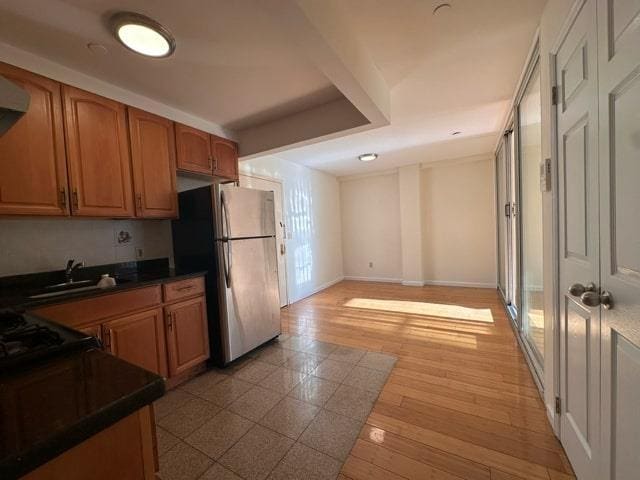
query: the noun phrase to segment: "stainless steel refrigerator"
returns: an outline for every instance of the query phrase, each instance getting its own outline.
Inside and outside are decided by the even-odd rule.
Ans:
[[[186,191],[179,193],[179,219],[172,221],[172,227],[175,265],[178,272],[206,271],[207,300],[211,354],[216,363],[227,364],[281,333],[273,192],[268,192],[238,187],[232,184],[216,184],[211,186]]]

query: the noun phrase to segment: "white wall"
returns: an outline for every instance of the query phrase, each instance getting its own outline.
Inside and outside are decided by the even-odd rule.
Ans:
[[[469,161],[445,161],[429,166],[421,171],[423,228],[423,255],[425,278],[425,283],[494,287],[496,283],[494,174],[492,158]]]
[[[287,257],[289,298],[291,302],[297,301],[341,280],[343,276],[343,265],[340,212],[340,189],[337,179],[331,175],[271,156],[241,162],[240,169],[243,173],[279,179],[283,182],[285,202],[285,221],[287,228]]]
[[[0,219],[0,276],[4,276],[64,269],[68,259],[83,261],[89,266],[131,261],[138,259],[172,258],[171,224],[169,220],[100,220],[73,218],[30,218]],[[118,244],[117,237],[120,231],[130,232],[131,240],[126,243]],[[136,258],[136,248],[142,248],[143,254],[141,258]]]
[[[344,274],[346,278],[398,282],[402,280],[401,248],[398,175],[395,171],[390,173],[353,179],[345,178],[340,184],[342,228],[342,245],[344,260]],[[373,265],[369,266],[370,261]]]

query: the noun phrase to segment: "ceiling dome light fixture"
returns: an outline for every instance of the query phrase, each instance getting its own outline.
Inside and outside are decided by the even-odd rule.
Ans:
[[[374,153],[367,153],[365,154],[359,155],[359,160],[365,162],[369,162],[375,160],[378,156],[378,154]]]
[[[174,51],[176,47],[176,43],[174,38],[168,30],[156,21],[143,15],[131,12],[120,12],[113,15],[110,20],[111,27],[116,38],[128,49],[136,53],[146,56],[157,58],[169,57]]]

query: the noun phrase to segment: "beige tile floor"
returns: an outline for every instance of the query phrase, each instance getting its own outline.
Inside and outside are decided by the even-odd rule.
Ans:
[[[163,480],[238,480],[335,479],[349,453],[395,362],[395,357],[316,341],[308,337],[284,335],[226,368],[210,370],[168,393],[155,403],[160,470],[158,476]]]

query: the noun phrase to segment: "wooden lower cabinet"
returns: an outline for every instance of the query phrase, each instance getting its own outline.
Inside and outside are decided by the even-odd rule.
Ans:
[[[173,376],[181,373],[209,358],[209,349],[208,328],[205,297],[201,296],[170,305],[165,307],[169,375]]]
[[[105,349],[116,356],[155,373],[166,377],[167,371],[165,340],[163,321],[163,311],[161,307],[109,321],[102,325],[103,339]]]
[[[95,325],[88,326],[86,327],[80,328],[77,330],[85,334],[96,338],[101,342],[103,342],[102,331],[101,325],[99,324]]]
[[[56,480],[60,479],[71,480],[152,480],[156,478],[155,474],[157,468],[155,430],[151,406],[146,406],[98,433],[24,476],[22,480]]]

